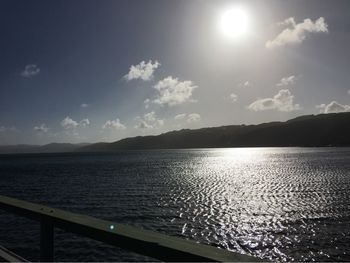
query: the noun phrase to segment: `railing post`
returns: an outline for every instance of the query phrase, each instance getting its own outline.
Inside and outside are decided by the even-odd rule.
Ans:
[[[54,260],[54,231],[53,224],[44,219],[41,219],[40,232],[40,261],[43,262],[53,262]]]

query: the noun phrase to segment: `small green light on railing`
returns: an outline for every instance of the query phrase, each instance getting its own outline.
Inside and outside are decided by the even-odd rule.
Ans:
[[[113,230],[114,229],[114,225],[110,225],[110,229]]]

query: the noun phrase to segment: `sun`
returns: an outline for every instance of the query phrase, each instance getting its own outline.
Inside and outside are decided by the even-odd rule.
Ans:
[[[249,30],[249,18],[248,14],[244,8],[240,7],[236,6],[238,7],[233,7],[223,12],[220,18],[219,25],[221,31],[225,36],[233,39],[240,38],[247,34]]]

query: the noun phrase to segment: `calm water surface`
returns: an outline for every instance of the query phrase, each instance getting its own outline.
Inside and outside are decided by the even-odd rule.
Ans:
[[[350,148],[237,148],[233,149],[161,150],[147,151],[126,151],[110,154],[61,154],[0,156],[0,194],[14,197],[122,223],[183,237],[230,250],[259,257],[267,260],[290,261],[350,261],[349,249],[350,244]],[[63,261],[114,261],[151,260],[95,241],[56,230],[56,259]],[[39,225],[34,222],[0,211],[0,243],[30,260],[39,260]]]

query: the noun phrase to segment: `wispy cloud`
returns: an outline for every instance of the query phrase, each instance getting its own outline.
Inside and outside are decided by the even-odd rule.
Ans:
[[[265,46],[270,49],[282,46],[289,44],[298,44],[303,42],[306,38],[309,33],[317,33],[319,32],[324,33],[328,33],[328,26],[323,17],[321,17],[314,21],[308,18],[302,22],[297,24],[294,19],[295,18],[291,17],[278,24],[284,26],[288,26],[272,40],[266,42]]]
[[[179,114],[174,117],[174,120],[183,120],[186,116],[188,114],[182,113],[184,114]]]
[[[194,113],[190,113],[192,114],[188,114],[187,121],[189,123],[193,123],[198,122],[202,119],[201,118],[200,114]]]
[[[82,108],[86,108],[90,106],[89,104],[83,103],[79,106]]]
[[[250,87],[252,86],[250,82],[248,80],[242,83],[239,83],[238,86],[239,87],[241,88]]]
[[[105,124],[102,127],[102,129],[119,130],[125,130],[126,128],[126,126],[120,122],[119,118],[118,118],[114,120],[107,120]]]
[[[21,76],[27,78],[29,78],[39,74],[40,73],[40,69],[37,65],[33,64],[28,64],[30,65],[26,65],[24,69],[21,73]]]
[[[238,99],[238,95],[234,94],[236,93],[231,93],[229,96],[231,102],[236,102]]]
[[[294,97],[288,89],[281,89],[275,96],[271,98],[265,98],[259,99],[255,101],[248,106],[248,109],[255,111],[274,110],[285,112],[300,110],[301,108],[299,104],[294,104]]]
[[[139,129],[151,129],[158,128],[164,125],[164,120],[162,119],[157,118],[157,117],[154,111],[142,115],[144,116],[143,117],[137,116],[139,117],[136,117],[137,124],[134,127],[134,128]]]
[[[275,85],[281,87],[290,85],[294,84],[294,83],[296,80],[297,79],[296,76],[292,75],[291,76],[285,77],[282,78],[279,83],[278,83]]]
[[[146,63],[145,61],[141,61],[140,63],[136,65],[132,65],[129,70],[128,74],[125,75],[124,78],[129,81],[132,80],[137,79],[141,79],[145,81],[148,81],[152,79],[153,78],[153,74],[156,68],[157,69],[161,64],[156,60],[153,64],[152,60],[150,60]]]
[[[316,105],[316,109],[317,107],[320,111],[320,113],[334,113],[345,112],[349,112],[350,110],[350,105],[343,105],[335,101],[333,101],[328,104],[324,104]]]
[[[179,121],[186,120],[187,123],[193,123],[198,122],[202,119],[201,118],[200,114],[196,113],[192,113],[188,114],[184,113],[183,114],[179,114],[174,117],[174,120]]]
[[[192,99],[193,90],[197,88],[192,81],[180,81],[176,78],[170,77],[165,78],[157,83],[154,87],[158,92],[157,97],[153,102],[157,104],[164,105],[173,106],[181,104],[187,102],[192,102],[196,101]]]
[[[49,130],[50,129],[46,126],[47,125],[43,123],[39,126],[35,126],[34,129],[36,132],[47,133]]]

